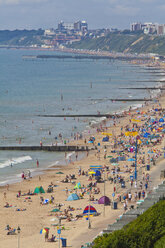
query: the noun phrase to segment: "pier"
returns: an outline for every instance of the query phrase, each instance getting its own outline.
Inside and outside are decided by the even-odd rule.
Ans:
[[[48,145],[46,146],[0,146],[0,150],[15,151],[38,151],[55,152],[68,152],[72,151],[79,152],[94,150],[96,149],[96,147],[80,146],[62,145],[51,145],[53,146]]]

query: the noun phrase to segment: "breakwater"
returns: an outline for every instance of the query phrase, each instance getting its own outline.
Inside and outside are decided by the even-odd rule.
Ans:
[[[119,55],[112,55],[114,54],[108,55],[85,55],[81,54],[83,55],[35,55],[37,56],[31,55],[24,55],[23,54],[22,59],[26,60],[24,59],[71,59],[82,60],[87,59],[96,60],[105,59],[109,60],[113,59],[124,60],[136,60],[134,59],[141,60],[145,60],[147,61],[151,59],[150,57],[146,56],[141,57],[139,56]]]
[[[53,145],[51,146],[0,146],[0,150],[4,150],[9,151],[9,150],[16,151],[39,151],[56,152],[63,152],[78,151],[76,152],[83,151],[88,151],[96,149],[96,147],[80,146],[74,146],[62,145],[64,146],[57,145]]]

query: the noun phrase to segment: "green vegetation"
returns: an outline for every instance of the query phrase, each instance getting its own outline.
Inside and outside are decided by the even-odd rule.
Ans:
[[[127,225],[122,229],[118,231],[116,231],[110,234],[105,234],[102,236],[100,236],[95,239],[93,248],[164,248],[165,246],[165,200],[162,200],[149,209],[135,220],[129,224]]]
[[[165,36],[147,35],[139,33],[135,33],[123,31],[124,32],[118,33],[111,33],[106,36],[101,37],[97,38],[84,38],[82,41],[73,43],[70,47],[78,49],[102,50],[114,52],[118,52],[143,53],[157,53],[163,55],[165,55]]]
[[[6,30],[0,31],[0,45],[13,46],[11,45],[18,46],[29,46],[35,44],[40,44],[42,43],[41,36],[43,35],[44,31],[45,30],[40,29],[38,30],[16,30],[12,31]]]

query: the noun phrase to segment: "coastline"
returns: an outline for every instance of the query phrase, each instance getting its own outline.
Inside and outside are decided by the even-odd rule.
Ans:
[[[65,206],[73,203],[69,202],[65,202],[66,196],[65,192],[60,195],[61,192],[65,190],[66,186],[71,187],[73,186],[59,183],[59,180],[62,180],[66,174],[70,174],[75,173],[79,180],[86,183],[86,179],[77,176],[78,174],[78,169],[80,166],[86,171],[91,163],[103,164],[108,163],[108,160],[105,161],[103,157],[104,154],[103,147],[101,147],[101,159],[99,160],[95,157],[95,152],[91,152],[88,157],[86,157],[82,160],[74,162],[74,165],[70,164],[68,167],[57,165],[64,174],[65,175],[54,175],[55,169],[51,169],[45,170],[45,174],[41,176],[41,181],[37,176],[29,180],[14,184],[9,186],[9,190],[6,190],[6,186],[0,188],[0,197],[1,201],[0,208],[0,212],[1,216],[8,215],[6,219],[2,216],[2,224],[0,230],[0,235],[1,239],[0,243],[4,247],[8,248],[9,247],[17,242],[17,236],[6,236],[4,229],[7,224],[17,227],[17,225],[21,225],[21,247],[42,247],[43,243],[45,244],[44,247],[49,247],[52,245],[44,242],[44,237],[39,234],[40,229],[45,226],[51,225],[50,219],[47,215],[54,205],[40,206],[39,203],[39,196],[32,196],[32,202],[25,199],[25,197],[18,199],[16,197],[17,192],[21,189],[22,193],[32,190],[37,186],[42,185],[46,189],[51,182],[59,184],[59,188],[55,188],[55,203],[64,202]],[[97,217],[93,217],[92,222],[92,229],[88,231],[87,225],[87,221],[84,219],[69,223],[70,222],[64,224],[70,229],[62,232],[62,236],[67,238],[69,244],[73,247],[81,247],[78,243],[80,240],[80,234],[84,240],[85,237],[91,239],[100,228],[106,227],[106,224],[114,221],[118,215],[120,215],[123,211],[122,205],[119,205],[119,209],[114,212],[112,209],[106,209],[106,215],[111,219],[107,219],[102,215],[103,208],[97,205],[96,205],[101,213],[97,221]],[[11,205],[16,205],[21,208],[27,208],[26,212],[14,212],[16,208],[6,209],[2,208],[6,200],[13,204]],[[85,206],[88,202],[88,197],[85,197],[85,199],[75,202],[75,208],[80,208],[77,206]],[[118,121],[116,135],[119,131],[121,126],[120,122],[124,123],[128,122],[129,116],[127,111],[127,116]],[[111,195],[113,191],[113,185],[110,184],[107,191],[108,195]],[[95,134],[97,142],[101,142],[101,133]],[[72,140],[69,144],[82,144],[82,140],[76,141]],[[112,126],[108,128],[108,132],[112,131],[115,128]],[[51,226],[51,232],[56,233],[56,229]],[[3,195],[4,191],[7,192],[7,197],[5,200]],[[147,106],[141,108],[141,111],[149,107]],[[80,214],[80,210],[76,210],[76,214]],[[103,185],[100,186],[102,193],[103,191]],[[161,98],[164,102],[164,93]],[[45,196],[50,198],[50,193]],[[133,113],[137,111],[133,110],[130,112]],[[57,247],[58,243],[55,243],[55,247]],[[88,133],[86,139],[90,136]],[[30,229],[34,226],[34,230]],[[81,222],[79,226],[79,221]],[[81,211],[82,213],[83,207]]]

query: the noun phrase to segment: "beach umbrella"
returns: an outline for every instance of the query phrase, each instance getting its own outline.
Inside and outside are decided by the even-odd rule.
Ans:
[[[102,135],[108,136],[112,136],[112,133],[110,133],[102,132]]]
[[[91,175],[96,174],[96,172],[94,171],[89,171],[88,174]]]
[[[87,213],[91,214],[95,214],[98,212],[96,210],[93,206],[89,205],[91,206],[86,206],[83,212],[83,214],[89,214]]]
[[[44,228],[40,230],[40,234],[42,234],[48,232],[50,228],[46,228],[48,227]]]
[[[160,117],[159,122],[164,122],[164,120],[165,119],[161,118]]]
[[[62,172],[58,172],[55,174],[65,174]]]

